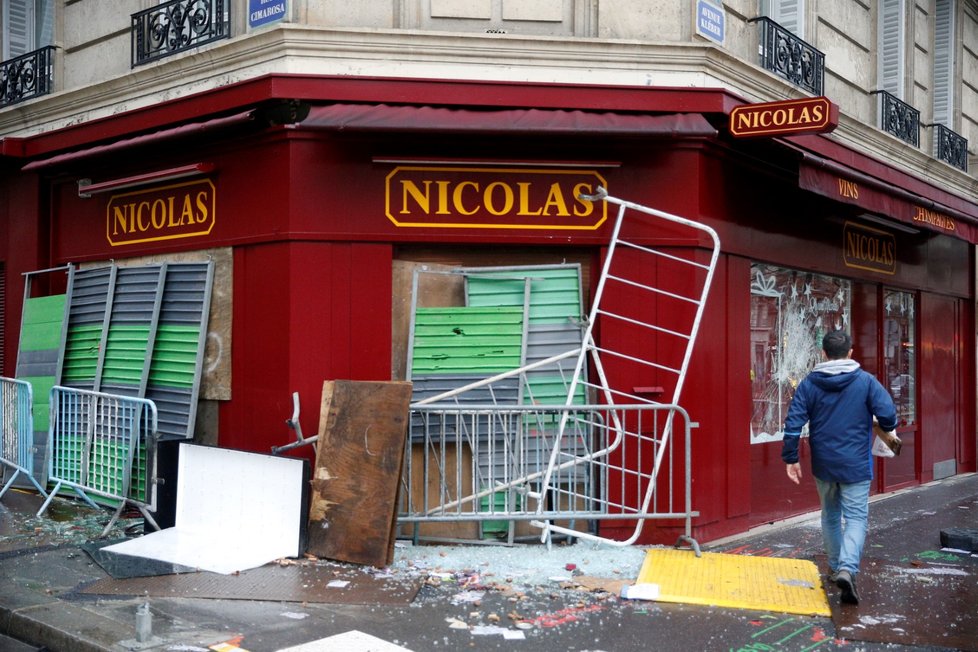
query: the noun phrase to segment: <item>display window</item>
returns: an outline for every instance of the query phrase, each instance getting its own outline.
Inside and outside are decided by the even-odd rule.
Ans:
[[[844,279],[756,263],[751,267],[751,369],[750,374],[753,400],[750,435],[752,445],[781,440],[783,436],[782,428],[790,401],[796,387],[821,359],[821,341],[825,333],[837,329],[849,330],[852,299],[851,283]]]

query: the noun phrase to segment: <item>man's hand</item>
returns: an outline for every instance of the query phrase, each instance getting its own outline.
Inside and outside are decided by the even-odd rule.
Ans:
[[[802,477],[802,471],[799,463],[794,463],[786,465],[786,471],[788,476],[795,484],[799,484]]]

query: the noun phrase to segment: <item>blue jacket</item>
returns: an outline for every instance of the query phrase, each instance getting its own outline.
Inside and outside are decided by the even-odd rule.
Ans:
[[[800,437],[803,427],[809,422],[809,440],[812,456],[812,472],[815,477],[827,482],[853,483],[873,479],[873,464],[871,450],[873,438],[872,424],[874,414],[883,430],[890,431],[896,427],[896,410],[891,397],[875,377],[859,368],[859,362],[848,360],[832,360],[818,364],[798,386],[790,404],[784,427],[782,460],[788,464],[797,462]]]

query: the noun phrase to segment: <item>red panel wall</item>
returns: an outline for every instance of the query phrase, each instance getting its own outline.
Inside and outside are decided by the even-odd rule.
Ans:
[[[23,271],[50,268],[50,262],[47,256],[47,220],[36,216],[42,212],[39,202],[40,192],[37,178],[32,175],[22,176],[0,183],[0,257],[5,263],[3,271],[6,275],[5,290],[6,295],[4,321],[6,331],[4,339],[3,374],[13,377],[16,365],[24,285]]]
[[[337,243],[295,243],[240,247],[235,250],[233,341],[234,348],[232,401],[222,405],[220,443],[225,446],[261,451],[291,442],[295,437],[283,423],[292,413],[292,392],[300,392],[301,411],[300,421],[305,437],[318,432],[322,382],[335,379],[390,380],[391,253],[388,245]]]
[[[921,481],[926,482],[934,478],[934,463],[955,459],[959,420],[956,411],[962,407],[961,395],[964,389],[961,385],[962,376],[959,371],[958,339],[962,336],[955,331],[959,320],[957,300],[947,297],[923,294],[921,298],[920,315],[921,328],[919,349],[920,393],[922,397],[920,415],[921,422],[920,435]]]

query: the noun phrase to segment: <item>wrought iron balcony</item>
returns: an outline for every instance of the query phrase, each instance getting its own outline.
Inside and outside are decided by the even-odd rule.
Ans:
[[[966,172],[968,171],[968,154],[967,149],[968,143],[967,139],[941,124],[934,124],[934,143],[935,157]]]
[[[132,45],[132,67],[144,64],[218,40],[230,37],[230,0],[173,0],[132,15],[131,41]]]
[[[770,18],[761,16],[752,20],[760,23],[761,28],[759,52],[760,56],[760,65],[767,70],[810,92],[817,96],[823,95],[824,79],[824,53],[816,49]]]
[[[15,58],[0,63],[0,107],[9,105],[51,93],[53,86],[53,72],[54,46],[47,46]]]
[[[879,95],[879,111],[880,129],[914,146],[919,148],[920,118],[920,112],[890,93],[882,90],[873,92]]]

